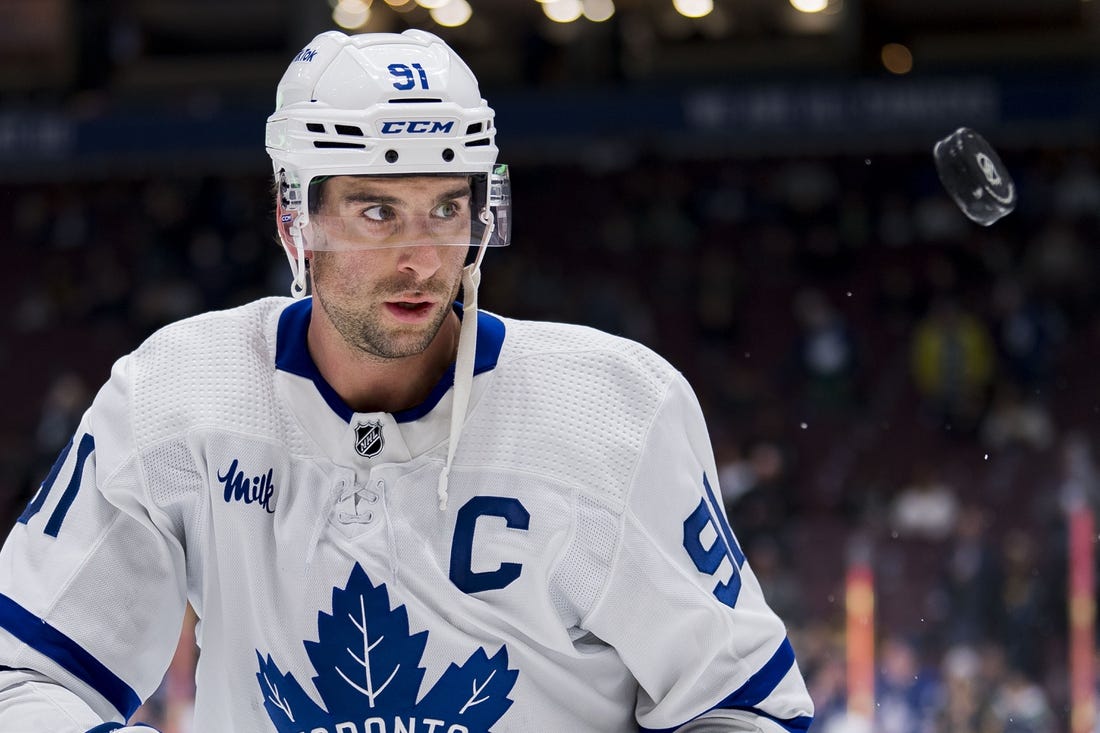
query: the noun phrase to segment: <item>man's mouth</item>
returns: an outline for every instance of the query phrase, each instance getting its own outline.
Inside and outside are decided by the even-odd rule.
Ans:
[[[399,300],[395,301],[386,301],[387,310],[393,315],[403,320],[416,319],[423,317],[432,311],[434,307],[434,302],[429,300]]]

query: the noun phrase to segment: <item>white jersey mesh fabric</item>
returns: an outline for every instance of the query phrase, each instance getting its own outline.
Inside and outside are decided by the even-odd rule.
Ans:
[[[586,328],[556,324],[506,321],[508,336],[492,386],[490,397],[479,404],[465,432],[467,443],[460,447],[464,460],[476,465],[494,465],[522,458],[523,467],[535,473],[557,479],[584,492],[621,505],[632,476],[645,433],[667,385],[676,373],[664,360],[635,343]]]

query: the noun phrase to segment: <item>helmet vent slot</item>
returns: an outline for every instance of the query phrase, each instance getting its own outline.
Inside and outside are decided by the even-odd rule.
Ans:
[[[489,138],[482,138],[480,139],[466,142],[464,147],[473,147],[488,146],[491,144]]]
[[[359,127],[351,125],[336,124],[335,127],[337,134],[344,135],[362,137],[364,132]]]
[[[388,100],[388,102],[393,104],[414,103],[441,103],[444,101],[440,98],[397,98]]]
[[[313,143],[315,148],[324,149],[362,149],[367,148],[365,144],[361,143],[326,141],[318,140]]]
[[[471,124],[467,127],[466,134],[469,135],[482,132],[483,126],[481,122]]]
[[[325,131],[324,125],[321,123],[311,122],[305,124],[308,131],[316,133],[324,133]]]

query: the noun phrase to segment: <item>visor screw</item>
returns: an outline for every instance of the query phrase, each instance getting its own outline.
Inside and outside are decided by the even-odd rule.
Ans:
[[[385,160],[389,163],[394,163],[399,159],[399,155],[396,150],[391,149],[386,151],[385,156]]]
[[[455,154],[453,149],[447,148],[442,151],[442,159],[446,162],[450,162],[454,160]]]

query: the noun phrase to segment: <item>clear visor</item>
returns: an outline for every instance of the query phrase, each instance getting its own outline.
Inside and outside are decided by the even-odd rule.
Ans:
[[[506,165],[499,165],[491,175],[470,175],[467,183],[453,177],[442,180],[461,182],[452,186],[432,184],[423,188],[387,187],[381,177],[344,177],[328,179],[331,183],[323,190],[316,186],[327,182],[323,179],[311,186],[310,194],[319,196],[317,205],[300,227],[306,249],[314,251],[341,251],[422,246],[479,247],[483,242],[488,246],[507,246],[510,241],[510,184]]]

